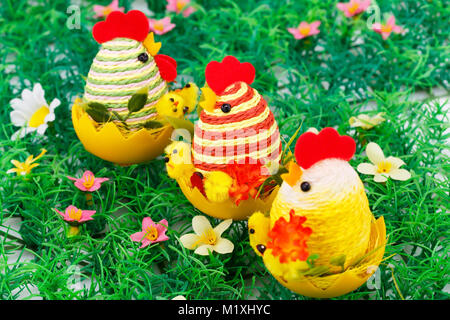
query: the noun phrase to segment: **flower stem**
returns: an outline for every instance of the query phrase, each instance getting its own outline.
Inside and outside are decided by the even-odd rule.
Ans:
[[[80,230],[80,227],[78,226],[69,226],[69,229],[67,233],[67,237],[69,237],[70,238],[75,236],[79,234]]]
[[[366,137],[365,138],[365,133],[360,130],[357,130],[358,134],[358,139],[360,142],[362,147],[363,147],[368,143]]]
[[[85,194],[86,198],[86,202],[88,206],[92,206],[93,204],[92,198],[93,198],[91,193],[87,193]]]

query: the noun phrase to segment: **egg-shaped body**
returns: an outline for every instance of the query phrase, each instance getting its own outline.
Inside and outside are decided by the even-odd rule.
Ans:
[[[229,163],[244,163],[244,161],[252,161],[266,164],[280,162],[282,149],[279,130],[273,114],[264,98],[257,91],[244,82],[239,81],[227,87],[221,95],[217,97],[216,104],[212,112],[204,109],[201,113],[198,121],[195,126],[192,150],[193,163],[196,169],[203,171],[225,170]]]
[[[139,111],[131,114],[126,121],[127,127],[130,131],[135,131],[142,127],[143,123],[157,116],[155,105],[162,96],[169,91],[166,81],[161,76],[157,65],[152,55],[148,52],[143,43],[132,39],[124,38],[115,38],[102,44],[100,50],[94,59],[87,77],[84,98],[87,103],[100,103],[106,106],[110,112],[116,112],[121,118],[125,118],[128,114],[128,110],[127,106],[131,96],[141,89],[148,88],[148,97],[145,106]],[[114,119],[115,124],[120,120]]]
[[[311,228],[312,232],[307,242],[307,249],[310,254],[318,254],[317,265],[330,265],[330,259],[345,254],[345,267],[353,263],[367,252],[371,230],[371,224],[374,218],[370,210],[368,201],[363,184],[355,170],[345,161],[338,159],[327,159],[317,163],[303,172],[301,179],[292,187],[288,183],[283,183],[272,205],[270,213],[271,226],[281,217],[289,218],[289,212],[293,209],[296,215],[306,217],[305,226]],[[303,183],[308,183],[308,188],[302,187]]]

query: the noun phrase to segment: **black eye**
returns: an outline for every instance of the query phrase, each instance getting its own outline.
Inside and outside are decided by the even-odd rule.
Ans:
[[[144,63],[148,61],[149,57],[148,57],[147,53],[143,53],[138,56],[138,60]]]
[[[175,114],[177,112],[177,108],[174,108],[173,111]]]
[[[311,188],[311,184],[310,186],[309,182],[305,182],[307,181],[301,183],[301,190],[305,192],[309,191]]]
[[[174,102],[174,98],[172,98],[168,99],[172,102]]]
[[[221,108],[222,112],[227,113],[231,111],[231,105],[227,103],[226,103],[222,105]]]
[[[252,234],[256,233],[254,232],[256,231],[252,228],[248,231]]]
[[[266,247],[264,245],[260,244],[259,243],[256,247],[258,251],[262,254],[264,254],[264,253],[266,249]]]
[[[186,88],[190,88],[191,86],[189,83],[185,85]]]
[[[169,157],[165,157],[164,160],[166,163],[170,161],[170,158]]]

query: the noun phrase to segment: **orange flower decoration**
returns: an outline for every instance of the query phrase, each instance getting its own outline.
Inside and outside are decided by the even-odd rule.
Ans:
[[[302,224],[306,221],[306,217],[295,215],[295,211],[292,209],[289,214],[290,218],[288,222],[284,217],[282,217],[276,221],[273,227],[269,232],[268,235],[271,240],[267,244],[267,248],[272,250],[273,256],[279,256],[280,263],[286,263],[291,261],[293,262],[297,260],[306,261],[309,255],[306,243],[313,230],[308,227],[303,227]]]
[[[227,166],[226,173],[233,179],[233,183],[230,188],[229,193],[230,197],[235,198],[235,204],[239,205],[240,201],[249,199],[249,195],[254,199],[258,193],[258,189],[265,180],[268,177],[264,175],[267,170],[259,161],[256,163],[249,163],[255,160],[249,161],[252,159],[246,158],[244,163],[232,163]]]

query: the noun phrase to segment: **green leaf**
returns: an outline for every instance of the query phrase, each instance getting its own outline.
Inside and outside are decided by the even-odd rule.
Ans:
[[[122,117],[120,116],[121,115],[116,112],[116,111],[112,111],[112,113],[116,118],[118,120],[123,122],[124,121]]]
[[[276,185],[280,185],[284,182],[283,181],[281,177],[281,174],[286,173],[288,172],[287,168],[283,166],[280,166],[278,172],[275,174],[270,176],[264,180],[264,181],[258,189],[258,192],[255,198],[257,198],[259,197],[261,192],[264,190],[265,186],[269,185],[272,182],[274,182],[274,188]]]
[[[341,255],[331,257],[330,260],[330,264],[336,266],[338,266],[342,268],[342,271],[344,271],[344,267],[346,259],[346,255],[344,254],[339,254]]]
[[[188,130],[191,135],[191,139],[194,135],[194,125],[191,121],[184,119],[180,119],[168,116],[164,116],[165,120],[176,129],[184,129]]]
[[[144,88],[139,90],[134,94],[133,94],[128,103],[127,107],[129,111],[129,113],[136,112],[140,111],[145,105],[147,101],[148,95],[148,88],[146,87]]]
[[[104,105],[100,103],[94,102],[90,102],[92,103],[88,103],[88,108],[91,109],[95,110],[99,112],[107,113],[109,112],[107,107]]]
[[[97,103],[89,103],[85,109],[85,110],[90,116],[94,121],[101,123],[110,121],[111,117],[111,113],[108,110],[103,104]]]
[[[316,266],[318,267],[313,267],[310,269],[306,271],[302,272],[299,272],[303,275],[314,276],[320,276],[328,272],[329,272],[329,268],[326,266]]]
[[[164,124],[158,121],[148,120],[150,121],[146,121],[142,126],[147,129],[155,129],[163,127]]]
[[[319,257],[319,254],[311,254],[307,259],[306,261],[311,268],[315,267],[315,259],[316,261]]]

